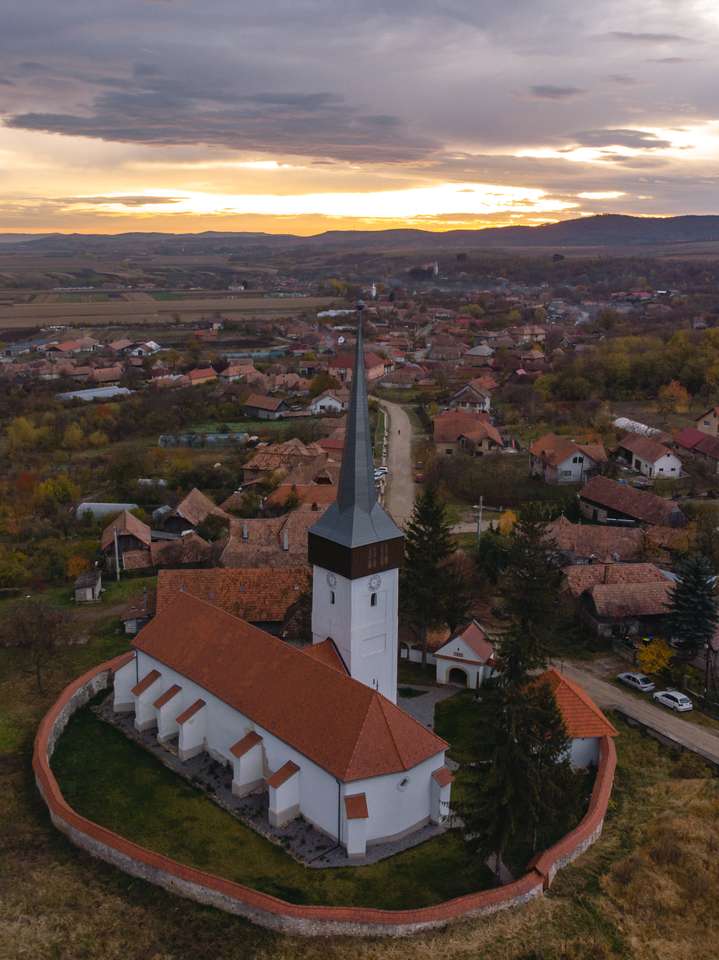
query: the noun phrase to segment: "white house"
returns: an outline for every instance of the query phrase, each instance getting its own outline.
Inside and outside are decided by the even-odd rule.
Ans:
[[[484,681],[494,674],[494,647],[479,622],[473,619],[470,623],[456,631],[445,644],[435,651],[434,655],[436,664],[436,681],[441,684],[457,684],[472,689],[478,689]]]
[[[312,645],[299,649],[199,598],[183,593],[159,612],[134,640],[135,657],[115,674],[114,706],[116,711],[133,711],[138,730],[156,729],[159,743],[171,742],[181,761],[204,751],[232,770],[232,790],[237,795],[266,790],[270,824],[278,826],[300,816],[345,847],[349,858],[363,858],[368,845],[391,841],[448,817],[452,777],[445,764],[446,743],[396,705],[398,645],[397,636],[398,567],[403,553],[403,535],[377,502],[375,489],[360,325],[344,455],[336,500],[309,531],[309,560],[313,568]]]
[[[598,763],[600,742],[602,737],[607,736],[613,737],[617,735],[617,731],[585,691],[555,668],[550,668],[537,679],[548,684],[553,694],[570,740],[569,759],[573,768],[585,768]]]
[[[618,448],[618,456],[626,461],[631,468],[649,478],[664,477],[674,479],[680,477],[682,472],[682,464],[680,459],[665,445],[652,438],[632,433],[628,433],[620,440]]]
[[[608,459],[602,443],[577,443],[569,438],[552,434],[548,434],[533,442],[530,447],[530,476],[540,477],[547,483],[559,484],[566,483],[582,483],[596,472],[600,465]]]
[[[309,405],[309,409],[313,415],[326,414],[338,414],[344,412],[347,408],[349,397],[349,392],[341,390],[327,390],[313,399]]]

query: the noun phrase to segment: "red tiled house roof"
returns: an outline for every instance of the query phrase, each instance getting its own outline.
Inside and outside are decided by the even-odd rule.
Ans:
[[[114,541],[114,531],[117,530],[118,536],[132,536],[149,547],[151,540],[151,530],[149,526],[125,509],[104,529],[101,538],[101,549],[106,549]]]
[[[537,678],[537,682],[546,682],[552,691],[569,737],[574,738],[586,738],[608,736],[613,737],[617,735],[617,731],[585,691],[555,668],[551,668]]]

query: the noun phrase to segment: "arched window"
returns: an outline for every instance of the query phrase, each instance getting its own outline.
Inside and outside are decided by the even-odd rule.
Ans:
[[[335,593],[334,591],[330,591],[330,601],[331,605],[335,605]]]
[[[373,592],[370,599],[371,604],[372,608],[377,606],[377,593]]]

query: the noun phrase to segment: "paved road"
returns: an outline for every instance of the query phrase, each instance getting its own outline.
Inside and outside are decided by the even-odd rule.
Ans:
[[[663,708],[655,706],[650,697],[639,697],[614,685],[596,676],[588,667],[564,662],[558,665],[563,673],[581,685],[600,707],[607,708],[617,708],[629,716],[645,724],[668,738],[714,761],[719,763],[719,734],[708,727],[704,727],[683,719],[678,715]]]
[[[388,465],[390,473],[386,497],[386,507],[398,525],[404,526],[411,514],[414,505],[415,491],[411,454],[412,424],[406,412],[400,405],[382,400],[381,405],[385,410],[389,418],[389,446]]]

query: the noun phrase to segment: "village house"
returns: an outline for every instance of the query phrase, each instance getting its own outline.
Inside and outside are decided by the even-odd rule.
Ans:
[[[242,466],[244,484],[252,481],[269,479],[280,471],[284,477],[293,472],[296,482],[312,482],[322,473],[330,457],[319,443],[305,444],[296,437],[282,443],[262,447]]]
[[[449,408],[478,413],[481,412],[489,413],[491,404],[491,397],[489,391],[485,388],[481,386],[477,380],[473,380],[464,385],[453,394],[448,401]]]
[[[234,382],[246,380],[254,374],[258,373],[252,363],[246,363],[242,364],[230,363],[224,370],[220,372],[219,377],[223,382]]]
[[[286,402],[283,398],[266,396],[261,394],[253,393],[243,402],[243,408],[245,415],[252,419],[271,420],[276,420],[282,418],[288,409]]]
[[[597,523],[610,524],[627,524],[648,525],[653,524],[670,527],[684,527],[688,521],[677,504],[648,492],[639,491],[627,484],[621,484],[604,477],[597,476],[591,479],[579,493],[579,503],[582,516]]]
[[[217,375],[215,371],[211,366],[206,368],[199,368],[188,371],[185,375],[192,386],[201,385],[215,381],[217,379]]]
[[[437,683],[458,685],[472,689],[479,689],[484,680],[494,675],[495,660],[494,647],[478,620],[474,619],[454,633],[447,642],[434,651]]]
[[[633,433],[627,433],[619,442],[617,450],[617,457],[622,460],[633,470],[649,478],[656,478],[661,477],[677,479],[681,476],[682,470],[681,460],[665,445],[652,438]]]
[[[667,579],[654,582],[594,584],[581,594],[579,610],[580,617],[598,637],[609,639],[621,639],[640,634],[651,636],[664,631],[674,583]]]
[[[459,410],[447,410],[433,418],[433,435],[436,451],[439,456],[449,456],[462,452],[478,455],[502,449],[502,436],[493,426],[487,413],[477,413]]]
[[[572,523],[566,517],[562,516],[546,525],[547,542],[559,555],[563,563],[574,564],[587,564],[597,562],[629,562],[637,559],[642,555],[645,545],[645,531],[635,527],[624,528]]]
[[[263,507],[283,507],[289,501],[296,501],[296,506],[305,505],[315,508],[326,506],[335,501],[337,490],[335,484],[319,483],[290,483],[286,482],[280,484],[264,501]]]
[[[130,601],[121,613],[120,618],[126,635],[133,636],[154,617],[156,606],[156,590],[146,587],[139,596]]]
[[[569,438],[553,434],[548,434],[534,441],[529,448],[530,456],[530,476],[539,477],[547,483],[557,484],[568,483],[580,483],[596,472],[607,459],[606,452],[601,442],[585,443],[577,443]]]
[[[313,415],[328,414],[339,414],[346,411],[349,401],[349,392],[345,389],[335,389],[327,390],[320,394],[311,401],[308,408]]]
[[[341,353],[328,361],[328,374],[343,383],[350,384],[352,380],[354,363],[352,353]],[[364,360],[366,376],[370,383],[383,377],[385,373],[386,361],[375,353],[364,353]]]
[[[150,545],[152,539],[150,527],[127,510],[123,510],[117,517],[106,526],[101,535],[100,548],[104,556],[107,569],[113,572],[117,569],[118,563],[121,570],[126,569],[126,559],[134,553],[149,551]]]
[[[719,438],[690,427],[679,432],[675,438],[675,442],[680,448],[708,465],[714,474],[719,474]]]
[[[713,406],[707,410],[694,420],[696,428],[700,431],[713,437],[719,436],[719,406]]]
[[[266,794],[269,825],[280,826],[299,816],[345,848],[348,858],[364,858],[368,846],[406,837],[429,823],[442,824],[448,818],[452,777],[445,763],[446,743],[396,705],[398,569],[403,551],[403,535],[376,500],[360,325],[346,448],[337,501],[319,518],[309,533],[307,558],[312,565],[312,645],[300,650],[188,592],[180,591],[134,639],[134,657],[114,674],[114,709],[134,713],[134,726],[141,731],[155,730],[159,744],[170,743],[181,762],[204,752],[231,771],[233,792],[240,797],[258,790]]]
[[[282,516],[236,520],[231,521],[229,536],[219,556],[219,565],[230,568],[257,567],[290,567],[305,566],[307,561],[308,532],[326,510],[330,504],[301,504],[289,513]]]
[[[189,493],[185,495],[175,508],[166,515],[163,520],[163,530],[180,534],[190,530],[194,530],[207,519],[209,515],[215,516],[229,523],[230,517],[205,494],[197,488],[193,488]]]

